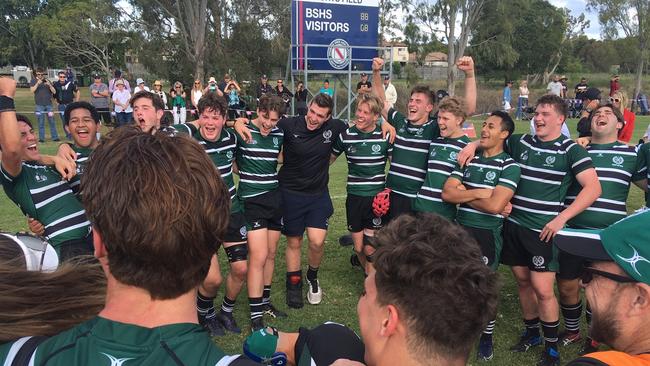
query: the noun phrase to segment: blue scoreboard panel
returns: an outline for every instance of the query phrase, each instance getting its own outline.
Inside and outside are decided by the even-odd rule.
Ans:
[[[377,49],[355,48],[361,46],[374,47],[378,45],[379,0],[292,0],[292,67],[293,71],[302,70],[306,67],[311,70],[347,70],[351,66],[353,70],[371,70],[371,59],[377,56]],[[321,45],[319,46],[304,46],[306,45]]]

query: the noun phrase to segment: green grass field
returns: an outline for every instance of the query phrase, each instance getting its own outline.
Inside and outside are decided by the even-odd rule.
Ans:
[[[330,228],[326,244],[325,256],[319,275],[324,294],[322,303],[315,307],[306,303],[302,310],[288,310],[289,318],[282,322],[271,320],[266,322],[284,331],[295,331],[301,326],[311,327],[326,321],[335,321],[346,325],[358,331],[356,308],[358,297],[363,287],[363,274],[359,269],[350,267],[349,258],[353,250],[349,247],[339,247],[338,237],[346,233],[345,210],[345,185],[347,170],[345,159],[339,159],[330,169],[330,193],[336,210],[330,221]],[[502,290],[495,335],[495,358],[489,363],[495,365],[528,365],[536,363],[539,348],[524,354],[516,354],[508,352],[508,347],[518,339],[522,325],[515,284],[508,268],[502,266],[499,270],[504,285]],[[238,298],[235,314],[236,319],[245,332],[241,335],[230,334],[216,339],[216,343],[228,353],[241,353],[242,340],[248,335],[248,306],[245,288]],[[0,194],[0,229],[4,231],[14,231],[27,229],[26,221],[18,209],[4,194]],[[272,299],[273,303],[280,309],[287,310],[284,300],[284,252],[285,242],[282,238],[278,252]],[[28,89],[20,89],[16,98],[19,111],[33,111],[33,99]],[[628,210],[632,211],[643,205],[643,192],[632,186],[628,200]],[[635,134],[632,141],[637,141],[650,123],[650,117],[637,116]],[[576,357],[580,346],[573,345],[561,350],[562,357],[565,362]],[[57,143],[47,142],[41,145],[42,153],[54,153]],[[517,132],[526,132],[529,128],[528,122],[518,121]],[[223,259],[225,254],[220,250],[222,270],[225,276],[227,266]],[[575,131],[576,120],[570,120],[569,125],[571,132]],[[479,132],[482,121],[474,120],[474,125]],[[60,120],[56,116],[60,136],[64,136],[61,129]],[[468,364],[478,364],[472,354]],[[219,303],[224,293],[220,292],[218,299]],[[306,259],[303,254],[303,263],[306,267]],[[83,89],[87,97],[87,88]]]

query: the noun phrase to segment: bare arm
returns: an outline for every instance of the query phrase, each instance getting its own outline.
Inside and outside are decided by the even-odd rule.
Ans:
[[[329,165],[332,165],[336,160],[338,156],[334,154],[331,154],[330,157]]]
[[[574,201],[555,218],[545,225],[540,234],[540,239],[544,241],[548,242],[554,237],[557,232],[563,228],[567,221],[574,217],[589,207],[600,195],[602,191],[598,177],[594,168],[589,168],[577,174],[576,178],[582,187],[582,189]]]
[[[485,188],[467,190],[458,179],[451,177],[446,180],[446,181],[443,187],[442,195],[442,199],[446,202],[454,204],[467,203],[476,200],[490,198],[493,190]]]
[[[466,114],[471,115],[476,112],[477,92],[474,62],[471,56],[463,56],[458,59],[456,65],[458,69],[464,72],[465,76],[464,88],[465,92],[465,99],[467,107]]]
[[[12,176],[18,176],[22,168],[22,159],[21,155],[22,151],[21,137],[15,111],[5,111],[0,113],[0,147],[2,147],[2,158],[1,163],[4,170]],[[13,99],[15,94],[16,86],[16,82],[12,79],[2,77],[0,80],[0,96],[5,96]]]
[[[492,193],[491,197],[480,199],[475,200],[468,203],[471,207],[487,213],[494,214],[500,214],[508,204],[515,192],[506,187],[500,186],[496,186]]]
[[[388,111],[389,109],[386,103],[386,97],[382,82],[380,73],[384,64],[384,60],[380,58],[373,58],[372,68],[373,72],[372,77],[372,93],[381,99],[383,105],[382,114],[385,120],[388,120]]]

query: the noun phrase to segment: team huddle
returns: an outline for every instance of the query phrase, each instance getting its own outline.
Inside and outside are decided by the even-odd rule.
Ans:
[[[523,352],[543,344],[539,365],[560,365],[559,346],[581,341],[579,326],[583,307],[578,280],[585,274],[585,258],[558,250],[553,240],[566,229],[604,229],[627,216],[626,200],[632,183],[647,192],[650,173],[650,144],[632,147],[618,142],[618,134],[625,122],[619,111],[606,103],[591,111],[591,138],[575,142],[560,134],[568,112],[564,99],[549,94],[538,99],[534,121],[535,134],[514,134],[515,124],[507,112],[494,111],[484,120],[479,139],[471,142],[461,126],[476,109],[476,85],[472,58],[462,56],[456,65],[465,75],[465,97],[446,97],[440,101],[428,87],[416,86],[410,93],[407,114],[388,107],[382,81],[383,59],[373,59],[372,90],[358,95],[354,125],[332,118],[333,100],[328,94],[315,94],[304,116],[286,116],[286,104],[279,96],[262,96],[258,101],[256,118],[228,120],[228,101],[215,93],[204,93],[197,105],[198,119],[161,128],[164,104],[155,93],[139,92],[132,97],[133,121],[140,133],[167,136],[147,143],[165,145],[167,138],[190,138],[201,146],[217,172],[227,198],[219,201],[228,219],[203,239],[212,240],[212,252],[206,260],[195,297],[199,323],[213,336],[242,332],[232,313],[245,282],[252,330],[247,356],[257,361],[253,345],[264,344],[266,336],[283,337],[268,330],[263,317],[284,318],[288,315],[270,302],[275,259],[281,234],[286,237],[286,306],[295,308],[322,303],[323,293],[318,274],[323,258],[328,222],[334,211],[328,188],[328,166],[344,153],[348,164],[346,208],[347,225],[353,244],[352,265],[360,266],[368,278],[374,280],[376,255],[382,256],[382,229],[401,217],[434,213],[459,226],[479,245],[481,262],[494,273],[500,263],[509,266],[516,279],[525,331],[510,351]],[[127,209],[108,219],[101,216],[101,207],[91,203],[101,194],[85,183],[86,165],[105,142],[98,139],[100,117],[94,106],[82,101],[69,104],[64,112],[65,130],[71,135],[72,143],[61,144],[55,156],[40,155],[31,122],[25,116],[16,115],[18,134],[6,123],[1,124],[2,170],[0,180],[7,195],[28,218],[30,229],[53,246],[61,263],[81,255],[98,255],[98,241],[111,244],[107,220],[135,220],[136,213]],[[486,324],[478,342],[478,358],[487,362],[494,356],[493,335],[496,324],[496,309],[488,305],[481,314]],[[224,282],[216,254],[222,245],[230,267]],[[584,353],[597,351],[598,342],[586,335]],[[306,232],[308,261],[304,278],[301,254]],[[157,190],[164,181],[142,182],[141,190]],[[218,289],[226,284],[219,310],[214,307]],[[128,253],[128,249],[102,245],[103,250]],[[162,150],[166,157],[147,156],[160,162],[177,152]],[[120,165],[138,164],[125,153]],[[92,232],[94,224],[104,228],[102,238]],[[153,227],[143,226],[141,235],[150,235]],[[564,316],[565,330],[560,334],[560,312]],[[105,169],[114,164],[104,152]],[[320,331],[337,333],[339,328],[323,327]],[[140,139],[125,132],[123,137],[136,141]],[[355,345],[348,353],[358,355],[359,349]],[[559,303],[553,291],[557,282]],[[109,137],[109,145],[120,143]],[[147,151],[134,146],[122,148]]]

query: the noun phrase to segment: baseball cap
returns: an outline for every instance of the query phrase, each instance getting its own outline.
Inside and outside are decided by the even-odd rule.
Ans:
[[[145,81],[141,78],[138,78],[137,77],[136,82],[137,85],[145,83],[143,82]]]
[[[582,95],[585,99],[592,100],[599,100],[601,96],[601,91],[597,88],[593,87],[589,87]]]
[[[266,74],[264,74],[260,77],[263,79],[267,79],[268,78]]]
[[[385,75],[384,78],[384,80],[390,80],[390,75]]]
[[[265,327],[256,331],[246,338],[243,345],[243,350],[245,355],[254,361],[266,364],[273,363],[270,361],[279,356],[281,357],[284,354],[276,352],[277,345],[279,336],[276,329],[272,328],[272,332],[269,333]]]
[[[640,282],[650,284],[650,234],[650,209],[622,219],[603,230],[588,230],[568,229],[562,230],[555,236],[555,243],[558,248],[570,254],[594,261],[613,261],[618,265],[630,276]]]
[[[98,74],[94,74],[93,77],[95,79],[99,79],[102,77]]]
[[[368,75],[364,72],[363,72],[359,75],[362,76],[366,76]]]
[[[216,81],[215,77],[210,77],[209,79],[209,83],[216,83]]]

